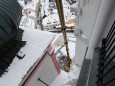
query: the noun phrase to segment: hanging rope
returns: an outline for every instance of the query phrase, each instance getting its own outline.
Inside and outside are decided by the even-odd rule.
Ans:
[[[64,17],[63,8],[62,4],[62,0],[56,0],[57,7],[59,15],[61,25],[64,39],[65,47],[66,47],[67,57],[66,56],[67,64],[66,71],[69,72],[71,64],[72,61],[71,61],[69,53],[68,42],[67,37],[65,24]]]

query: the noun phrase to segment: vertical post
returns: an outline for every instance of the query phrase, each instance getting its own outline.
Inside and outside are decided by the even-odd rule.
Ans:
[[[39,16],[40,8],[40,0],[39,0],[36,6],[35,12],[36,14],[36,16],[34,28],[37,29],[38,20]]]
[[[67,64],[66,71],[69,72],[71,63],[70,55],[69,54],[69,50],[67,37],[65,24],[64,17],[63,8],[62,4],[62,0],[56,0],[57,7],[59,15],[61,25],[62,29],[61,27],[64,38],[64,42],[66,47],[67,56],[66,61],[67,59]]]
[[[41,1],[39,0],[36,6],[36,11],[35,9],[36,15],[35,24],[34,28],[37,29],[37,25],[39,24],[41,30],[43,30],[42,20],[41,11]],[[39,23],[38,24],[38,22],[39,22]]]
[[[40,4],[40,10],[39,14],[40,16],[39,17],[39,21],[40,29],[43,30],[42,18],[41,12],[42,8],[41,7],[41,1]]]

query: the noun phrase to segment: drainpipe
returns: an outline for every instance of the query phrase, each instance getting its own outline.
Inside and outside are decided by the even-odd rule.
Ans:
[[[105,31],[106,26],[112,12],[113,6],[114,8],[115,0],[102,0],[101,3],[99,11],[96,22],[95,23],[94,28],[91,39],[90,38],[89,48],[87,53],[86,58],[91,59],[93,58],[94,49],[96,48],[99,43],[104,31]]]

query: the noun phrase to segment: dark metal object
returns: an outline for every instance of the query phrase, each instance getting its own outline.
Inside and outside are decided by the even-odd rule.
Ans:
[[[17,0],[0,0],[0,41],[3,43],[0,43],[0,47],[1,46],[6,42],[13,38],[16,34],[20,23],[20,21],[22,14],[22,9],[20,5]]]
[[[38,77],[38,81],[39,81],[46,85],[46,86],[50,86],[48,84],[43,81],[39,78]]]
[[[97,79],[97,86],[108,86],[113,82],[115,82],[115,76],[111,76],[114,78],[111,79],[107,78],[107,79],[106,78],[107,74],[108,76],[110,72],[111,73],[114,69],[115,71],[115,64],[112,66],[109,65],[113,62],[113,61],[115,58],[115,20],[106,38],[102,40],[102,44],[101,51],[98,61],[99,61],[98,66],[97,72],[98,70]],[[107,80],[105,83],[104,79],[105,81],[105,79]],[[104,70],[109,69],[106,71]]]
[[[0,76],[5,72],[7,72],[7,69],[10,65],[18,52],[26,43],[25,41],[21,41],[22,39],[23,30],[19,29],[19,26],[22,14],[22,8],[18,2],[17,0],[0,0]]]
[[[25,57],[25,53],[23,56],[17,55],[16,55],[19,59],[23,59]]]

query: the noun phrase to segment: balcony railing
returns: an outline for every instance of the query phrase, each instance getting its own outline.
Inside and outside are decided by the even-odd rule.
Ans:
[[[107,78],[105,82],[106,75],[107,77],[114,69],[115,71],[115,64],[114,64],[111,66],[109,65],[113,62],[114,63],[115,62],[114,58],[115,60],[115,20],[114,22],[107,36],[107,37],[102,40],[102,45],[101,50],[98,61],[98,67],[97,72],[98,70],[97,79],[97,83],[96,81],[97,86],[108,86],[115,81],[115,76],[114,75],[110,76],[113,78]],[[113,84],[112,86],[114,86]],[[106,70],[107,69],[109,70]]]

